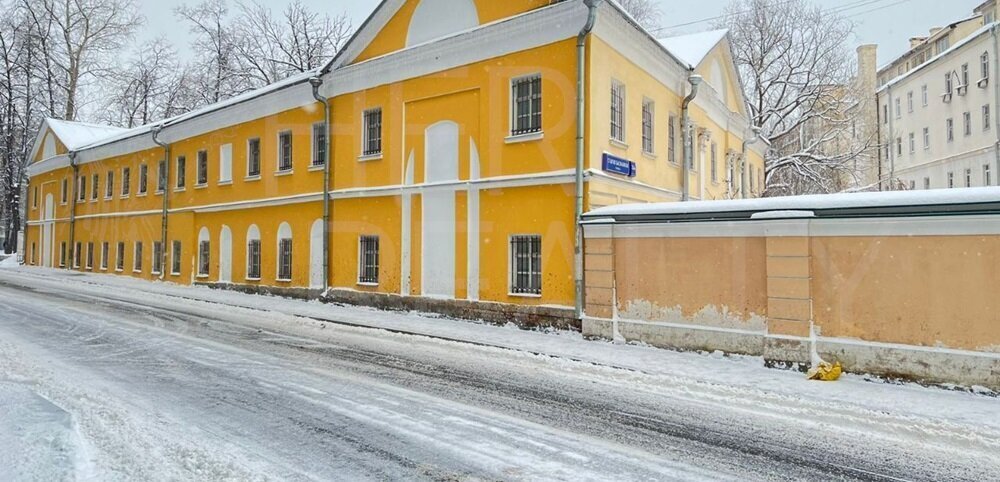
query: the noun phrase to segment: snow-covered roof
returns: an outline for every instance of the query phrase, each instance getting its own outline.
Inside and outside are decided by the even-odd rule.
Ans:
[[[45,122],[51,130],[59,139],[67,149],[73,151],[98,141],[124,132],[126,129],[111,126],[61,120],[49,118]]]
[[[728,29],[721,29],[671,37],[660,39],[657,41],[676,57],[688,65],[689,68],[694,68],[701,64],[708,55],[728,34]]]
[[[883,192],[850,193],[713,201],[706,201],[616,205],[600,208],[587,213],[585,217],[595,221],[622,216],[659,216],[705,214],[732,212],[744,213],[778,211],[816,211],[840,209],[878,208],[996,203],[1000,203],[1000,187],[970,188]]]
[[[946,32],[952,30],[960,24],[983,17],[983,15],[975,12],[974,14],[951,23],[947,26],[942,28],[937,32],[924,38],[922,44],[926,44],[930,42],[930,39],[939,36],[942,32]],[[890,61],[882,65],[877,67],[877,72],[881,72],[888,68],[905,59],[918,47],[913,47]]]
[[[987,33],[996,26],[1000,26],[1000,22],[996,22],[985,25],[939,54],[932,57],[920,65],[889,81],[876,91],[881,92],[894,85],[899,83],[927,67],[931,64],[957,50]]]

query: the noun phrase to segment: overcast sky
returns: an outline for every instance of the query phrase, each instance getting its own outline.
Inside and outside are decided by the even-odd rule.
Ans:
[[[866,42],[879,44],[879,65],[906,51],[909,37],[925,35],[930,27],[944,25],[968,15],[983,0],[799,0],[804,1],[814,1],[857,22],[856,38],[844,40],[853,47]],[[173,8],[184,3],[193,4],[198,1],[170,0],[139,0],[148,19],[140,40],[161,36],[171,39],[183,54],[186,47],[186,30],[172,13]],[[719,16],[730,0],[699,0],[695,2],[683,2],[679,0],[659,0],[664,13],[663,24],[668,27],[685,24]],[[355,26],[359,26],[377,5],[379,0],[301,0],[312,8],[337,13],[346,11],[353,20]],[[711,26],[708,21],[673,29],[680,32],[704,30]],[[281,9],[289,0],[265,0],[276,9]]]

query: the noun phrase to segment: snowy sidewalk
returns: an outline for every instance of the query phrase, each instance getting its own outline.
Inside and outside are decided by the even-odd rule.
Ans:
[[[529,356],[544,356],[564,359],[566,369],[574,371],[624,369],[617,378],[641,377],[644,385],[651,380],[660,385],[716,398],[721,402],[737,399],[765,411],[772,407],[801,407],[817,417],[816,423],[852,424],[863,430],[869,423],[910,436],[927,437],[949,436],[1000,447],[1000,399],[986,395],[906,384],[890,384],[846,374],[841,381],[833,383],[809,382],[801,373],[764,368],[761,358],[677,352],[649,347],[585,340],[577,333],[563,331],[537,332],[450,319],[425,314],[388,312],[361,307],[342,306],[155,282],[148,282],[122,277],[12,266],[5,262],[0,272],[0,282],[106,296],[139,303],[155,299],[171,302],[208,303],[342,324],[425,336],[522,352]],[[278,324],[275,329],[291,328]]]

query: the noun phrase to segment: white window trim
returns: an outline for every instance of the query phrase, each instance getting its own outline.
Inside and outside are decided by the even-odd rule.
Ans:
[[[361,142],[357,159],[360,162],[374,161],[383,159],[385,147],[384,128],[384,109],[380,106],[376,106],[362,110],[360,123],[362,131]],[[367,113],[375,110],[379,111],[381,116],[380,135],[380,141],[381,143],[379,152],[370,154],[365,154],[367,143],[368,130],[365,119]]]
[[[253,181],[260,180],[262,168],[261,161],[262,146],[260,137],[251,137],[246,140],[245,165],[245,174],[244,181]],[[251,143],[256,140],[257,141],[258,149],[258,159],[257,174],[250,174],[251,152]]]
[[[646,106],[649,105],[651,110],[650,115],[651,119],[650,138],[650,142],[652,149],[647,151],[644,141],[641,147],[642,153],[651,158],[654,159],[656,158],[656,108],[656,103],[654,100],[644,96],[642,104],[642,114],[646,110]],[[641,127],[644,132],[645,126],[645,119],[642,119]]]
[[[537,77],[542,81],[542,74],[540,70],[535,72],[513,77],[509,81],[507,90],[508,100],[508,122],[507,135],[505,138],[505,144],[512,144],[537,141],[544,139],[544,129],[541,125],[539,131],[513,135],[516,121],[516,99],[513,91],[513,87],[517,82]]]
[[[616,86],[620,86],[622,95],[622,104],[621,108],[622,112],[621,129],[621,140],[614,137],[612,132],[609,132],[609,139],[612,145],[625,149],[628,149],[627,138],[628,140],[627,120],[628,116],[627,105],[627,89],[625,83],[612,78],[611,85],[612,95],[611,102],[613,106],[614,99],[613,95]],[[610,120],[609,131],[614,124],[614,120],[612,117]],[[608,106],[609,110],[611,106]]]
[[[321,121],[310,124],[310,153],[309,170],[311,171],[322,170],[325,166],[325,161],[320,163],[316,163],[317,145],[315,132],[317,127],[324,126],[325,129],[325,122]],[[327,148],[329,151],[329,141],[327,138]],[[329,134],[327,131],[326,137],[329,138]]]
[[[170,274],[172,276],[180,276],[182,272],[173,270],[174,265],[173,260],[178,256],[178,252],[174,248],[174,243],[175,242],[171,241],[171,248],[169,260],[171,265]],[[178,264],[183,264],[183,259],[182,261]]]
[[[367,282],[361,281],[362,275],[364,271],[364,260],[362,248],[362,241],[364,237],[374,237],[379,239],[379,250],[378,257],[381,264],[381,255],[380,251],[381,245],[381,238],[377,235],[372,235],[360,234],[358,238],[357,248],[358,252],[357,281],[356,285],[367,287],[377,287],[380,285],[381,277],[379,273],[381,266],[378,267],[377,274],[378,282]]]
[[[141,257],[139,254],[139,246],[141,246],[141,242],[133,242],[133,273],[142,273],[141,261]],[[139,263],[137,266],[137,262]]]
[[[197,150],[195,157],[195,181],[194,185],[195,189],[201,189],[207,187],[209,183],[209,171],[208,167],[209,163],[208,153],[207,149]],[[203,152],[205,155],[205,182],[200,182],[200,170],[201,166],[200,157]]]

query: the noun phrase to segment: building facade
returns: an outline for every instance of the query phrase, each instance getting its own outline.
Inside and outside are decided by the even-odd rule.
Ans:
[[[1000,167],[1000,130],[996,115],[998,109],[997,50],[999,25],[995,22],[996,1],[989,1],[977,8],[974,16],[942,29],[934,29],[931,36],[912,40],[912,50],[879,72],[880,86],[876,94],[879,110],[880,165],[889,189],[932,189],[997,185],[997,172]]]
[[[724,34],[687,62],[640,28],[613,2],[526,0],[388,0],[383,2],[327,67],[158,124],[125,131],[51,121],[40,131],[30,171],[26,261],[31,264],[187,283],[229,286],[250,290],[309,291],[362,300],[393,296],[409,299],[460,300],[505,308],[582,305],[577,196],[583,209],[627,202],[681,200],[686,172],[692,200],[754,195],[762,188],[763,154],[742,144],[749,125],[736,71]],[[688,112],[694,131],[692,166],[683,168],[682,102],[694,73],[706,79]],[[583,40],[582,70],[578,64],[578,40]]]

